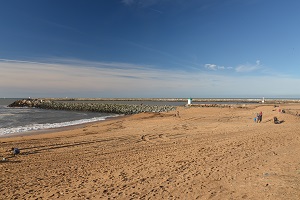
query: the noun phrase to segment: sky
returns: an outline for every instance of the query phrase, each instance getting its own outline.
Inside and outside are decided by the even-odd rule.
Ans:
[[[2,0],[0,4],[0,97],[58,97],[123,98],[286,98],[300,98],[300,94],[297,88],[300,84],[300,1],[296,0],[140,0],[16,0],[6,1]]]

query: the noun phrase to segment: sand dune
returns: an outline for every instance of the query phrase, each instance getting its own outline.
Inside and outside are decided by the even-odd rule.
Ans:
[[[243,108],[234,108],[178,107],[179,117],[175,115],[177,111],[166,113],[144,113],[97,123],[89,124],[79,128],[52,133],[10,138],[0,138],[0,157],[8,157],[10,147],[17,147],[21,149],[21,154],[0,163],[0,199],[300,199],[300,117],[296,115],[300,109],[300,105],[294,104],[287,104],[276,107],[269,105],[254,105]],[[263,119],[261,123],[254,123],[253,119],[259,111],[263,111]],[[273,124],[274,115],[281,120],[282,124]],[[280,113],[277,109],[284,109],[287,113]]]

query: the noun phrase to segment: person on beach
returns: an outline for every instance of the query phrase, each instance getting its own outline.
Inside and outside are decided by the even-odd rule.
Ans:
[[[274,124],[279,124],[278,118],[276,117],[274,117],[273,120],[274,120]]]
[[[12,150],[12,154],[15,156],[20,153],[20,150],[18,148],[14,148],[14,147],[10,150]]]
[[[259,123],[259,113],[257,113],[256,116],[256,123]]]
[[[259,122],[263,121],[262,120],[262,114],[263,116],[262,110],[259,114]]]

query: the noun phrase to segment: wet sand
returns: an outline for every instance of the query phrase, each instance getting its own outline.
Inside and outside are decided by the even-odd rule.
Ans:
[[[250,105],[244,108],[192,107],[178,107],[179,117],[175,116],[176,111],[165,113],[144,113],[86,125],[56,132],[5,138],[0,138],[0,157],[10,157],[8,150],[12,147],[19,147],[22,153],[5,161],[0,161],[0,199],[300,199],[300,117],[296,115],[300,108],[300,104],[286,104],[279,107],[272,105]],[[263,111],[263,118],[261,123],[254,123],[253,119],[259,111]],[[277,125],[272,122],[275,115],[282,123]],[[283,109],[287,112],[282,114],[279,109]]]

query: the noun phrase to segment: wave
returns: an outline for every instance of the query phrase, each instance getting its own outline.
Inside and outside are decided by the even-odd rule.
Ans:
[[[102,121],[109,117],[116,117],[121,115],[114,115],[112,116],[94,117],[95,118],[84,119],[71,121],[58,123],[54,123],[38,124],[34,124],[23,126],[8,128],[0,128],[0,136],[3,135],[15,133],[18,133],[31,131],[42,130],[47,129],[64,127],[81,124],[87,123],[91,122]]]

